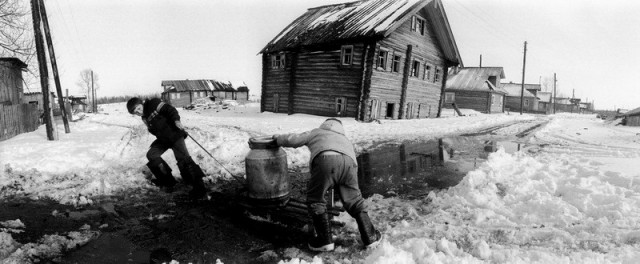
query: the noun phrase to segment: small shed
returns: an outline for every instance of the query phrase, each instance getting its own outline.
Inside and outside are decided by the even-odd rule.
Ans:
[[[504,96],[507,92],[500,88],[500,80],[506,77],[502,67],[465,67],[463,68],[453,68],[450,72],[445,91],[444,108],[452,108],[454,104],[459,108],[472,109],[482,113],[504,113]]]
[[[540,90],[540,84],[524,84],[524,91],[521,84],[511,82],[502,84],[502,88],[507,92],[505,106],[510,111],[520,111],[522,104],[523,112],[534,113],[539,113],[538,106],[538,99],[534,93]]]
[[[538,105],[538,111],[547,113],[548,114],[552,113],[553,109],[552,100],[552,93],[550,92],[545,92],[539,91],[538,93],[537,91]]]
[[[68,98],[70,102],[71,107],[71,111],[75,113],[78,112],[86,112],[88,106],[87,105],[85,102],[86,98],[86,96],[69,96]]]
[[[22,104],[23,88],[23,83],[22,72],[27,68],[27,64],[17,58],[9,57],[0,57],[0,104],[9,105],[18,104]]]
[[[38,106],[34,104],[24,103],[23,81],[22,72],[27,68],[27,64],[17,58],[9,57],[0,57],[0,141],[8,139],[22,133],[31,132],[37,129],[40,122],[39,120],[40,114],[38,110]]]
[[[623,114],[626,126],[640,126],[640,107],[638,108],[636,108]]]
[[[567,97],[556,97],[554,101],[555,101],[555,105],[551,106],[555,108],[555,113],[567,112],[572,113],[577,113],[580,111],[579,108],[579,101],[577,105],[574,99]]]

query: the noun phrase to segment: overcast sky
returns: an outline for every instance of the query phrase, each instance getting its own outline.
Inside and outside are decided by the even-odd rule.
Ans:
[[[309,8],[350,1],[326,0],[117,0],[57,0],[46,2],[63,89],[68,89],[71,95],[82,94],[76,84],[82,69],[91,68],[99,75],[101,87],[97,96],[131,95],[161,92],[161,80],[180,79],[214,79],[224,81],[244,81],[248,86],[251,94],[259,95],[261,82],[261,59],[258,52],[285,27]],[[506,77],[503,81],[521,83],[524,41],[528,41],[525,75],[526,83],[552,83],[553,73],[557,74],[557,90],[559,95],[571,96],[574,91],[577,98],[594,102],[597,109],[635,108],[640,106],[636,77],[640,71],[636,59],[640,58],[640,2],[629,0],[588,1],[515,0],[442,0],[465,66],[478,66],[482,54],[482,66],[504,66]]]

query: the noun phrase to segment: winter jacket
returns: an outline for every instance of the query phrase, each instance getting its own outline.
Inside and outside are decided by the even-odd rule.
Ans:
[[[187,134],[176,127],[175,122],[181,120],[178,111],[172,106],[163,102],[158,98],[147,99],[143,104],[143,112],[142,119],[151,134],[155,135],[160,142],[171,145],[180,138],[185,138]]]
[[[309,131],[298,134],[293,133],[291,134],[275,135],[276,142],[279,146],[296,148],[303,146],[307,146],[310,151],[310,165],[317,155],[324,151],[333,151],[341,153],[348,156],[353,159],[354,163],[357,163],[355,151],[352,144],[345,135],[344,129],[341,123],[335,120],[329,119],[322,123],[320,127]]]

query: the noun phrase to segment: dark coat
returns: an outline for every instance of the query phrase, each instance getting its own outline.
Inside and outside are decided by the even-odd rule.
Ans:
[[[151,134],[155,135],[158,140],[164,144],[173,145],[174,142],[180,138],[186,138],[187,134],[176,127],[175,122],[181,120],[178,111],[172,106],[166,103],[164,103],[158,98],[153,98],[151,99],[147,99],[143,104],[143,112],[142,119]],[[164,104],[158,109],[160,103]]]

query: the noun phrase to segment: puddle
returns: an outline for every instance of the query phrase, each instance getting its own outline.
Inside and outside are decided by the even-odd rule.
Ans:
[[[487,140],[476,137],[455,137],[419,142],[412,141],[399,144],[390,144],[380,145],[358,156],[359,172],[358,178],[363,196],[367,197],[373,194],[380,194],[386,197],[393,196],[399,196],[409,198],[427,195],[431,190],[447,188],[458,184],[468,172],[476,168],[486,160],[490,153],[495,152],[502,147],[510,154],[521,150],[521,144],[508,141]]]

